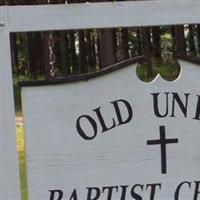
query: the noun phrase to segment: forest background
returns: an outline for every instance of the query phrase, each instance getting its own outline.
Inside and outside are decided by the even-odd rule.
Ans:
[[[117,28],[101,29],[79,30],[68,30],[62,31],[40,32],[14,33],[11,34],[12,61],[13,71],[14,88],[16,107],[18,113],[21,109],[18,82],[26,80],[50,80],[67,77],[76,74],[81,74],[96,71],[111,65],[115,63],[141,55],[145,55],[145,62],[138,70],[138,76],[142,79],[146,81],[152,80],[158,72],[164,77],[169,80],[173,80],[179,75],[179,67],[177,61],[178,55],[185,55],[197,58],[200,54],[200,24],[182,24],[184,25],[172,26],[140,27]],[[95,2],[106,2],[106,0],[18,0],[0,0],[0,5],[26,5],[49,4],[90,3]]]

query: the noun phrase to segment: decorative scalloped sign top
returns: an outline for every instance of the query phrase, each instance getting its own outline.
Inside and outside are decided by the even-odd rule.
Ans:
[[[83,200],[104,200],[157,199],[161,200],[168,199],[199,199],[200,183],[200,153],[199,149],[200,141],[200,68],[196,65],[181,60],[181,74],[177,80],[170,82],[164,80],[158,76],[152,83],[146,83],[139,80],[135,72],[136,64],[131,65],[100,77],[85,81],[57,85],[22,88],[26,141],[30,199],[45,200],[43,199],[58,200],[78,199]]]

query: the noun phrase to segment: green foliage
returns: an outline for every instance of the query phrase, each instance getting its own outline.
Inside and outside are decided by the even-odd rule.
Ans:
[[[17,35],[17,39],[16,44],[18,48],[18,52],[16,53],[18,53],[17,58],[18,58],[18,62],[17,66],[14,66],[14,73],[18,73],[21,74],[26,75],[28,74],[27,70],[28,62],[28,57],[27,40],[27,34],[25,33],[18,33]]]
[[[152,77],[148,77],[147,74],[147,68],[145,64],[140,64],[137,68],[137,74],[140,79],[146,82],[152,81],[156,76],[158,74],[159,74],[165,79],[169,81],[173,81],[174,80],[179,76],[180,72],[180,67],[178,63],[177,62],[167,63],[162,63],[158,60],[153,59],[153,75]]]
[[[130,33],[129,34],[129,46],[132,57],[133,56],[141,54],[140,49],[140,42],[141,42],[136,33],[137,32],[132,32]]]

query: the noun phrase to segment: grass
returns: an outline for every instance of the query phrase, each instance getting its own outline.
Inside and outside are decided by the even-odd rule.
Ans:
[[[165,79],[169,81],[173,81],[174,80],[179,76],[180,71],[180,67],[178,63],[177,62],[171,63],[166,62],[166,63],[161,62],[157,60],[153,60],[152,64],[153,68],[153,73],[152,77],[148,77],[147,74],[147,68],[145,64],[142,64],[137,67],[137,74],[140,79],[146,82],[152,81],[156,76],[158,74],[159,74]]]
[[[17,147],[19,159],[19,164],[20,180],[21,194],[22,200],[28,200],[28,192],[27,181],[26,164],[25,153],[24,142],[24,138],[23,127],[21,126],[17,126]]]

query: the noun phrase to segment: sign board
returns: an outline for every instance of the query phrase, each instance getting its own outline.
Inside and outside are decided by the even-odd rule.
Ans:
[[[38,31],[80,29],[100,28],[121,27],[151,26],[168,25],[191,24],[198,24],[200,19],[200,2],[195,0],[193,1],[181,1],[177,0],[169,1],[153,1],[120,2],[90,3],[81,4],[63,5],[22,6],[6,6],[0,7],[0,84],[0,161],[1,165],[0,176],[0,199],[7,200],[16,200],[20,199],[19,190],[19,181],[15,132],[15,118],[13,97],[10,43],[10,33],[17,32]],[[103,107],[107,106],[111,109],[106,102],[98,100],[96,105],[93,97],[89,100],[93,102],[90,106],[100,106],[99,103],[102,103]],[[111,106],[119,103],[122,107],[124,101],[118,101],[114,97]],[[52,191],[50,199],[56,195],[61,195],[60,189],[57,193]],[[170,145],[175,146],[178,138],[175,137]],[[58,170],[57,166],[52,165],[50,161],[50,169]],[[159,128],[162,133],[166,131],[163,124]],[[98,162],[104,163],[105,159],[100,156]],[[102,173],[100,167],[96,177],[100,177]],[[48,179],[43,179],[40,183],[45,185]],[[149,148],[154,147],[150,143],[154,143],[149,138]],[[124,194],[126,189],[124,185],[121,200]],[[110,170],[110,175],[114,177],[114,171]],[[52,148],[58,149],[62,147],[55,147],[52,142]],[[32,190],[37,184],[33,181]],[[80,138],[75,142],[82,143]],[[114,122],[111,117],[111,127]],[[66,163],[64,162],[62,169],[65,171],[64,167]],[[73,179],[71,182],[77,182],[77,179]],[[122,130],[123,124],[118,127]],[[47,141],[46,134],[43,138]],[[73,173],[81,173],[81,170]],[[44,158],[45,158],[49,162],[48,156]],[[30,128],[26,123],[25,127]],[[39,191],[35,195],[40,195]],[[94,82],[100,79],[94,79]],[[79,158],[79,152],[76,157]],[[97,107],[92,110],[99,109]],[[99,126],[98,128],[98,136],[99,134]],[[118,157],[122,157],[121,153]],[[44,170],[41,169],[40,174]],[[59,176],[56,180],[60,180]],[[105,88],[109,87],[106,84]],[[92,173],[97,173],[93,171]]]
[[[177,80],[169,82],[158,75],[151,83],[142,82],[136,75],[136,64],[132,64],[109,73],[103,72],[105,74],[94,78],[84,77],[88,80],[81,80],[53,85],[43,85],[22,87],[23,106],[25,125],[29,194],[31,199],[67,200],[71,199],[92,200],[100,200],[107,199],[111,200],[150,199],[162,200],[167,199],[184,200],[193,199],[198,200],[200,196],[200,153],[199,149],[200,139],[200,96],[199,92],[200,84],[200,70],[199,66],[181,60],[181,73]]]

